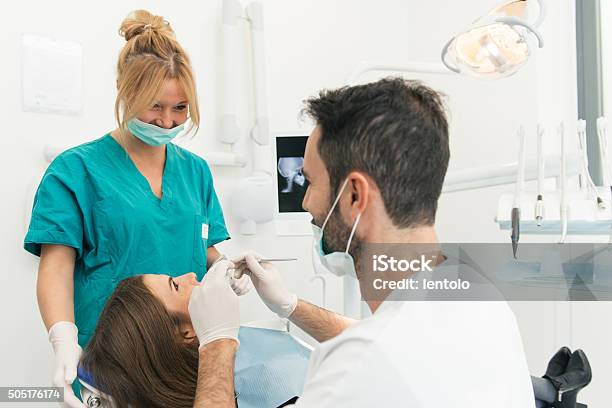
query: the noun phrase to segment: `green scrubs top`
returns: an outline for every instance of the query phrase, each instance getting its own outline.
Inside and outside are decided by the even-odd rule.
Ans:
[[[75,322],[79,330],[79,344],[84,348],[94,332],[98,318],[106,301],[122,279],[139,274],[166,274],[175,276],[194,271],[201,280],[206,271],[206,248],[229,238],[220,204],[216,195],[210,170],[204,159],[171,143],[167,145],[161,199],[154,195],[147,181],[120,145],[108,134],[101,138],[65,151],[51,163],[42,179],[35,196],[30,226],[24,242],[25,250],[39,256],[42,244],[59,244],[74,247],[77,253],[74,274],[74,300]]]

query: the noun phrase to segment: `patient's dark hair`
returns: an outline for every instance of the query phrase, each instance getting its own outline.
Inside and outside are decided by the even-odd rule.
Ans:
[[[314,119],[321,132],[317,148],[329,174],[331,190],[330,203],[336,196],[340,184],[350,172],[355,170],[367,173],[377,185],[381,193],[387,213],[395,226],[405,228],[434,224],[438,199],[440,195],[450,156],[448,137],[448,123],[441,95],[420,82],[391,77],[368,84],[321,91],[318,96],[306,100],[303,112]]]
[[[80,365],[92,375],[96,388],[111,396],[118,408],[127,408],[128,404],[133,407],[193,407],[197,382],[198,358],[198,338],[188,338],[181,332],[189,316],[175,315],[168,312],[164,306],[150,291],[144,284],[143,276],[139,275],[121,281],[105,305],[97,324],[94,335],[86,347]]]

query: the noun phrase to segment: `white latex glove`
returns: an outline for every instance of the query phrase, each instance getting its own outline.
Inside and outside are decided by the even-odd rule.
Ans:
[[[251,287],[251,277],[247,274],[243,274],[239,278],[235,278],[234,273],[230,273],[230,286],[238,296],[242,296],[249,292]]]
[[[61,406],[72,408],[87,408],[75,395],[71,386],[77,375],[77,367],[82,353],[82,349],[78,343],[78,329],[74,323],[65,321],[61,321],[52,325],[49,331],[49,340],[52,346],[55,356],[55,370],[53,380],[53,386],[64,388],[64,402]]]
[[[238,278],[234,277],[234,273],[229,273],[230,279],[230,286],[238,296],[242,296],[249,292],[251,285],[251,281],[250,277],[246,274],[238,277]],[[212,269],[217,263],[227,259],[225,255],[220,256],[211,266]]]
[[[242,272],[249,275],[257,292],[266,306],[280,317],[285,318],[289,317],[295,309],[298,299],[296,295],[288,290],[284,285],[279,271],[269,262],[258,262],[263,256],[253,251],[250,251],[233,260],[236,265],[236,275]]]
[[[238,297],[230,285],[230,270],[233,266],[232,262],[223,259],[211,267],[205,275],[200,285],[196,286],[192,291],[188,307],[194,329],[199,340],[201,347],[215,340],[223,338],[235,339],[238,343],[238,334],[240,321]]]

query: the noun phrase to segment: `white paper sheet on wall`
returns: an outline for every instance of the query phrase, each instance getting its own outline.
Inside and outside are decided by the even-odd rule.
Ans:
[[[28,111],[75,115],[81,114],[82,110],[82,49],[79,43],[72,41],[60,41],[47,37],[30,34],[22,34],[22,92],[23,110]]]

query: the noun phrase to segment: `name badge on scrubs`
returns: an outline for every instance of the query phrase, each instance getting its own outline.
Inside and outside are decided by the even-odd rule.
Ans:
[[[201,233],[202,239],[208,239],[208,231],[209,227],[208,224],[202,224],[202,228]]]

